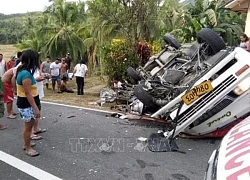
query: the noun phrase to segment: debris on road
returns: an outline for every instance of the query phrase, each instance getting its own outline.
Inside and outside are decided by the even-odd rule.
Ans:
[[[103,88],[100,93],[100,98],[97,102],[97,105],[98,103],[101,107],[104,103],[110,103],[115,101],[116,97],[116,92],[113,90],[109,88]]]
[[[147,138],[143,137],[139,137],[139,138],[136,139],[143,142],[147,141]]]

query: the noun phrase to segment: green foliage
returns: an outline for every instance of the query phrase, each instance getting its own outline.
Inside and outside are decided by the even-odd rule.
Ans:
[[[133,0],[123,0],[125,1],[117,0],[112,1],[108,0],[88,0],[88,11],[90,16],[99,19],[99,23],[105,22],[105,26],[112,27],[113,31],[110,35],[121,36],[127,39],[127,42],[133,46],[141,40],[145,40],[150,43],[155,37],[156,33],[160,32],[159,26],[157,26],[158,18],[158,12],[160,7],[159,5],[163,0],[146,0],[148,1],[140,0],[135,1]]]
[[[195,0],[194,4],[190,3],[183,5],[180,9],[178,5],[171,10],[167,13],[166,17],[170,17],[167,22],[168,26],[170,21],[175,23],[170,24],[171,29],[169,29],[171,33],[177,37],[180,42],[191,42],[196,40],[196,33],[202,28],[208,27],[213,29],[221,35],[225,42],[229,45],[237,45],[239,42],[239,36],[243,32],[246,16],[247,15],[243,13],[239,14],[228,9],[224,9],[222,5],[223,5],[224,1],[222,0]],[[176,0],[169,0],[172,1]]]
[[[139,42],[136,47],[137,47],[137,51],[135,54],[134,51],[126,41],[122,39],[113,39],[111,44],[103,46],[101,50],[101,54],[98,55],[102,56],[103,61],[105,73],[108,77],[109,82],[110,82],[115,79],[117,80],[121,80],[122,81],[124,79],[131,80],[127,75],[127,70],[129,66],[136,68],[140,65],[142,66],[149,60],[151,53],[155,51],[153,50],[158,50],[157,53],[159,52],[160,46],[159,48],[159,43],[155,41],[151,46],[149,43],[141,42]]]
[[[36,13],[9,15],[8,16],[0,14],[0,43],[18,43],[18,47],[22,49],[33,49],[40,52],[42,56],[49,55],[53,58],[59,56],[63,56],[68,52],[72,53],[72,58],[75,62],[86,56],[88,60],[88,65],[90,73],[94,72],[98,68],[101,75],[107,74],[111,80],[114,78],[122,79],[126,74],[126,70],[128,66],[136,67],[140,64],[143,64],[148,58],[149,52],[158,53],[162,38],[165,33],[171,33],[182,43],[196,41],[196,32],[205,27],[212,28],[221,35],[228,45],[237,45],[239,42],[239,36],[243,32],[246,16],[246,14],[239,14],[222,7],[224,0],[195,0],[193,4],[186,1],[182,3],[178,0],[91,0],[75,2],[70,2],[63,0],[51,0],[52,4],[42,13]],[[109,44],[114,38],[123,39],[122,43]],[[147,42],[154,45],[149,48],[146,43],[138,44],[141,42]],[[86,4],[88,8],[85,8]]]
[[[0,44],[14,44],[21,41],[29,32],[29,28],[25,25],[29,18],[32,22],[40,13],[32,12],[34,13],[18,14],[14,14],[8,15],[0,14]]]
[[[105,73],[108,77],[108,82],[110,83],[114,80],[122,80],[127,77],[126,76],[126,71],[129,66],[136,67],[139,65],[139,62],[132,50],[128,45],[127,43],[123,42],[119,41],[121,42],[115,42],[109,45],[103,46],[101,50],[101,54],[103,59],[104,67],[104,71]]]
[[[51,7],[50,6],[44,14],[48,16],[49,26],[45,26],[44,30],[49,36],[47,42],[42,50],[44,54],[48,54],[54,58],[58,56],[64,57],[67,52],[71,52],[70,53],[74,62],[81,59],[84,52],[84,48],[83,39],[77,34],[78,26],[80,22],[84,17],[84,8],[82,8],[83,4],[81,3],[78,4],[74,2],[66,2],[63,0],[55,0]]]

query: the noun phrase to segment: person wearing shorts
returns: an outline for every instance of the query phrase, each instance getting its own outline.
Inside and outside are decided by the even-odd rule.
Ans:
[[[61,67],[60,58],[58,58],[54,61],[56,62],[51,63],[50,67],[50,71],[52,83],[52,89],[54,93],[55,91],[55,85],[57,82],[57,91],[58,93],[62,92],[60,90],[61,81],[60,72]]]
[[[1,77],[0,80],[0,117],[1,119],[4,115],[4,111],[5,109],[3,99],[4,93],[4,89]],[[7,127],[3,125],[0,124],[0,130],[5,130]]]
[[[49,87],[49,79],[50,75],[49,72],[50,74],[50,69],[51,61],[50,63],[51,59],[50,56],[47,56],[45,61],[42,63],[40,68],[42,73],[45,77],[45,78],[44,82],[45,81],[46,88],[48,91]]]
[[[9,69],[6,73],[5,72],[2,78],[3,85],[5,90],[4,91],[4,103],[6,103],[7,111],[7,118],[11,119],[15,119],[16,117],[16,113],[13,112],[13,107],[14,93],[13,91],[14,87],[11,80],[14,75],[14,68]]]
[[[33,76],[34,71],[38,68],[39,68],[39,60],[38,62],[39,57],[38,53],[32,50],[26,50],[22,52],[21,60],[22,64],[17,68],[16,73],[16,77],[17,99],[17,106],[21,117],[24,122],[23,137],[24,142],[23,149],[28,156],[32,156],[33,157],[39,155],[39,153],[32,148],[32,145],[35,145],[30,143],[30,139],[33,127],[36,119],[40,118],[40,101],[38,92],[37,85],[35,78]]]
[[[64,77],[65,80],[65,77],[67,82],[68,80],[68,71],[67,73],[68,66],[65,60],[65,58],[60,59],[62,60],[61,63],[61,70],[60,71],[61,79],[62,81]]]

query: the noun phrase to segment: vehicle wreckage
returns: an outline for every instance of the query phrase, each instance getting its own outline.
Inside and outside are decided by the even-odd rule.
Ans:
[[[167,34],[164,37],[166,44],[165,48],[158,54],[151,57],[144,67],[138,67],[136,70],[129,66],[127,73],[138,83],[133,86],[131,94],[136,98],[130,105],[131,112],[136,112],[141,114],[146,111],[151,113],[150,117],[164,119],[169,123],[164,130],[163,134],[166,139],[170,139],[175,137],[181,132],[190,135],[199,136],[214,132],[229,126],[236,122],[236,120],[249,114],[250,98],[250,53],[238,47],[227,47],[223,40],[217,33],[210,29],[204,28],[197,33],[197,41],[191,44],[180,45],[171,35]]]

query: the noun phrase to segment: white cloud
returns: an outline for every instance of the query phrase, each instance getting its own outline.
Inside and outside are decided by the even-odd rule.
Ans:
[[[0,9],[0,13],[7,14],[23,13],[37,11],[44,11],[47,5],[48,7],[50,4],[48,0],[0,0],[0,5],[1,3]],[[80,1],[78,0],[69,0],[72,1]]]

